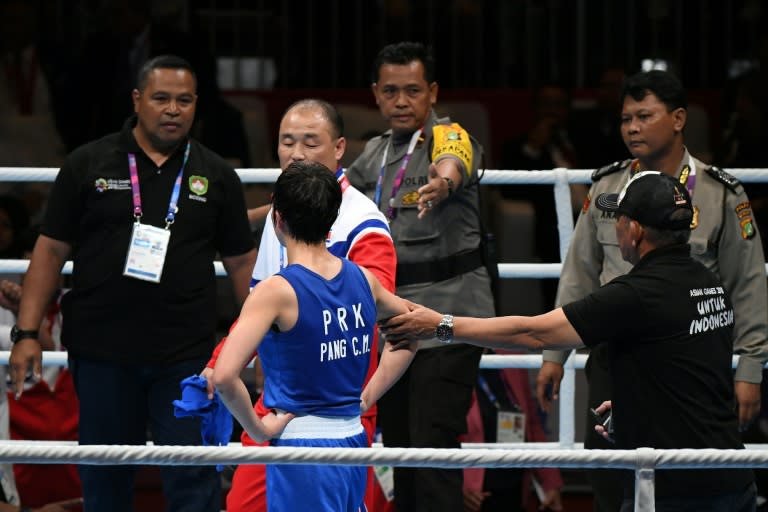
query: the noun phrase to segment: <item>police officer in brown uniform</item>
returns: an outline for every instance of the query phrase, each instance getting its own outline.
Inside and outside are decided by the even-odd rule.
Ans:
[[[438,119],[432,108],[437,99],[438,86],[434,79],[434,61],[421,43],[403,42],[385,46],[374,61],[372,90],[380,110],[392,129],[368,142],[363,152],[346,170],[350,182],[371,197],[388,219],[397,255],[396,292],[399,296],[446,311],[481,317],[494,316],[494,307],[490,279],[480,250],[481,230],[478,211],[479,189],[477,172],[482,149],[461,126],[446,119]],[[433,338],[422,343],[412,364],[403,376],[379,401],[379,418],[385,446],[459,448],[458,435],[466,432],[466,417],[477,376],[482,349],[467,344],[447,345]],[[394,474],[395,501],[399,512],[422,511],[463,512],[462,470],[443,468],[396,468]],[[450,316],[446,315],[443,328],[450,329]]]
[[[618,192],[634,174],[641,170],[656,169],[677,178],[686,186],[693,200],[694,212],[690,242],[692,256],[718,275],[731,295],[735,311],[734,352],[741,356],[734,376],[740,428],[745,428],[759,413],[762,369],[766,359],[768,324],[768,290],[766,284],[765,259],[760,238],[747,197],[740,182],[728,173],[699,161],[689,153],[683,142],[687,103],[683,86],[672,74],[660,70],[637,73],[625,82],[622,92],[621,134],[633,158],[596,170],[592,176],[593,183],[583,207],[562,269],[557,299],[558,306],[580,299],[616,277],[629,271],[630,265],[622,259],[614,230],[615,219],[611,215],[596,208],[590,201],[601,194]],[[589,386],[588,407],[595,407],[612,396],[605,351],[598,347],[590,351],[586,369]],[[537,378],[537,395],[542,406],[551,409],[551,400],[546,391],[551,384],[552,398],[557,397],[568,351],[544,351],[544,362]],[[621,491],[616,470],[595,470],[589,472],[595,496],[595,510],[616,511],[621,505]],[[595,434],[593,418],[587,417],[585,448],[612,448],[610,444]]]

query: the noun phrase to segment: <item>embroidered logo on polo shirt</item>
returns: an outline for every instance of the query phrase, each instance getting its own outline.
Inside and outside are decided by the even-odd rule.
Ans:
[[[130,180],[128,179],[118,180],[120,179],[111,179],[97,178],[94,182],[94,187],[97,192],[102,193],[108,190],[131,190]]]
[[[208,188],[208,179],[205,177],[195,175],[191,175],[188,182],[190,191],[199,196],[203,195],[207,192]]]

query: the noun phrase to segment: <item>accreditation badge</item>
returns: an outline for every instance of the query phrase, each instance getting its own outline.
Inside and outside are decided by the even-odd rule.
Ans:
[[[387,501],[390,502],[394,500],[394,475],[393,468],[389,466],[374,466],[374,473],[383,494]]]
[[[525,414],[519,411],[503,410],[497,410],[497,443],[521,443],[525,441]]]
[[[123,275],[146,281],[158,283],[159,284],[170,239],[170,230],[144,224],[134,223]]]

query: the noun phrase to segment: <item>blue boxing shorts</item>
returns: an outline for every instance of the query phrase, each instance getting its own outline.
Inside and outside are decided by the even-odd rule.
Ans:
[[[267,508],[269,512],[284,512],[302,510],[337,512],[357,512],[365,509],[364,502],[367,474],[366,467],[322,464],[311,465],[305,464],[268,464],[266,468],[266,488]],[[359,416],[339,418],[312,416],[301,416],[290,421],[280,437],[271,441],[271,446],[284,447],[361,448],[368,448],[367,438]]]

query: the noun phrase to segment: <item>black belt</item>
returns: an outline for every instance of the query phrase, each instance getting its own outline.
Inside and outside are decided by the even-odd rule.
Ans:
[[[436,260],[425,262],[398,264],[396,270],[396,286],[400,286],[419,283],[444,281],[453,277],[467,273],[484,265],[481,249],[477,248],[468,252],[456,254]]]

